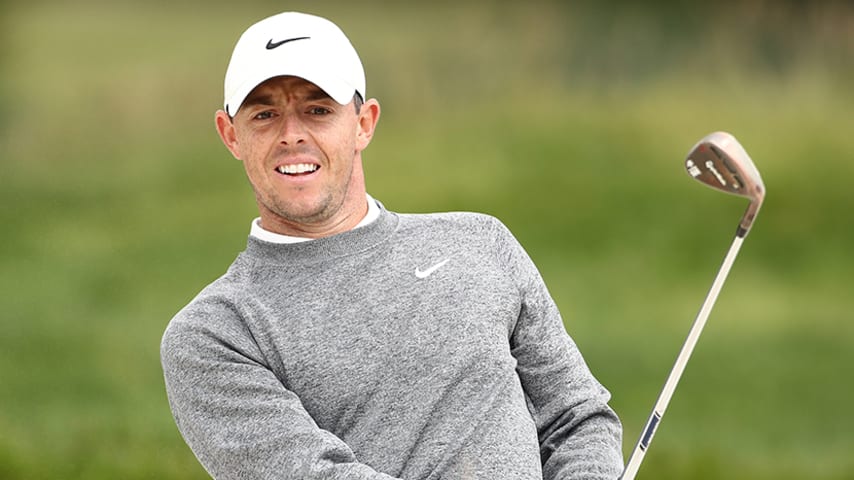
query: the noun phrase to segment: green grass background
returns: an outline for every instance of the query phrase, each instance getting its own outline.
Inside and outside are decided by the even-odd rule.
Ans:
[[[717,129],[733,132],[755,160],[769,189],[766,202],[736,264],[640,472],[640,479],[854,479],[853,367],[854,363],[854,222],[854,8],[846,2],[445,2],[229,2],[31,1],[0,4],[0,376],[0,479],[190,479],[207,477],[178,434],[168,410],[158,358],[159,338],[169,318],[223,270],[243,247],[255,206],[241,167],[220,144],[213,127],[225,67],[236,37],[253,21],[282,10],[297,9],[329,16],[342,26],[360,51],[368,73],[368,94],[381,100],[383,112],[377,135],[365,154],[369,192],[396,211],[477,210],[498,216],[516,233],[540,268],[592,370],[610,390],[625,427],[624,452],[628,455],[725,253],[747,201],[699,186],[681,170],[685,152],[702,136]]]

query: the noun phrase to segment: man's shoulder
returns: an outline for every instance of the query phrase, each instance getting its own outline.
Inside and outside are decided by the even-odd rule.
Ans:
[[[516,238],[507,226],[498,218],[490,214],[474,212],[443,212],[441,213],[428,213],[400,214],[400,223],[398,227],[398,234],[407,237],[411,237],[419,239],[442,239],[446,242],[453,241],[469,244],[488,245],[508,245],[517,243]]]
[[[422,229],[426,228],[435,231],[446,230],[471,233],[492,231],[497,228],[503,228],[501,221],[495,217],[489,214],[474,212],[458,211],[454,212],[418,213],[399,214],[402,229]]]

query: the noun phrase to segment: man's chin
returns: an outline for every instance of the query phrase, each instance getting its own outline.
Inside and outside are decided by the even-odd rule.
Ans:
[[[308,231],[328,225],[335,215],[334,209],[330,208],[330,202],[317,200],[311,201],[302,201],[296,199],[287,203],[280,203],[268,206],[259,205],[262,215],[263,224],[272,224],[282,229],[298,231]]]

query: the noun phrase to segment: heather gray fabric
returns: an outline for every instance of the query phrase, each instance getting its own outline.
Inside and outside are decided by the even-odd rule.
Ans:
[[[589,479],[615,479],[622,472],[621,426],[607,403],[610,394],[595,380],[564,328],[560,316],[535,266],[507,229],[493,217],[464,213],[404,215],[383,210],[375,222],[344,234],[293,245],[272,244],[253,238],[224,275],[211,284],[174,317],[163,337],[161,353],[169,401],[180,432],[207,471],[216,479]]]

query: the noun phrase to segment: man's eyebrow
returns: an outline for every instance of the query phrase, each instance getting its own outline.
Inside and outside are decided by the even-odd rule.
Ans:
[[[272,106],[274,103],[272,95],[254,95],[249,97],[243,102],[243,106],[264,105]]]
[[[253,95],[247,98],[243,103],[243,105],[275,105],[273,95],[263,94],[259,95]],[[305,101],[331,100],[331,97],[324,91],[318,88],[309,92],[301,98]]]

